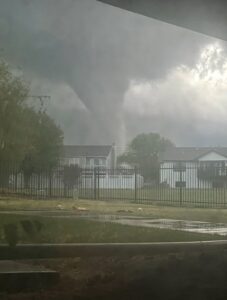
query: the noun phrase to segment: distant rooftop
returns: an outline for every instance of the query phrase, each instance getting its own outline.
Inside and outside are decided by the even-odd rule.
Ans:
[[[112,149],[112,145],[64,145],[63,148],[64,157],[66,158],[85,157],[104,157],[108,156]]]
[[[215,152],[227,158],[227,147],[174,147],[166,150],[163,154],[161,158],[162,161],[194,161],[207,154],[211,152]]]

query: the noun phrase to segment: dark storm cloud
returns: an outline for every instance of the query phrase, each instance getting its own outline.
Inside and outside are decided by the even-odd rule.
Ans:
[[[163,78],[174,67],[181,64],[194,65],[198,57],[199,50],[213,39],[185,30],[99,3],[93,0],[42,0],[38,1],[26,0],[16,0],[8,1],[0,0],[0,38],[2,53],[13,65],[22,68],[26,76],[30,80],[33,91],[40,94],[47,93],[52,95],[49,111],[61,125],[64,130],[67,143],[110,143],[114,141],[121,143],[130,138],[140,129],[148,131],[157,130],[163,127],[161,120],[159,127],[157,121],[147,122],[146,118],[141,118],[123,113],[124,96],[128,88],[131,79],[149,80]],[[171,137],[179,137],[178,131],[179,125],[176,119],[175,134],[171,132]],[[190,138],[192,143],[197,140],[197,129]],[[164,133],[169,134],[167,129]],[[184,120],[180,121],[184,124]]]

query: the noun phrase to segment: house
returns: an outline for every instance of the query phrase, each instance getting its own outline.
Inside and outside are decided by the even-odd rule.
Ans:
[[[98,167],[103,169],[107,169],[109,168],[111,169],[115,167],[115,146],[113,145],[64,145],[63,148],[62,154],[62,158],[61,160],[63,164],[68,165],[78,165],[82,168],[93,168]]]
[[[222,187],[227,186],[227,147],[174,147],[166,150],[161,157],[160,172],[160,183],[172,188],[182,187],[189,188],[203,188]]]

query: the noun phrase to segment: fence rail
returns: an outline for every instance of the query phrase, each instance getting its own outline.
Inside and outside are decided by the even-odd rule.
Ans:
[[[0,165],[0,194],[21,197],[26,197],[36,199],[59,198],[76,198],[100,200],[116,200],[129,201],[135,203],[181,206],[202,207],[211,207],[216,208],[223,207],[227,207],[227,167],[204,167],[199,166],[191,167],[179,167],[177,168],[173,166],[167,167],[160,166],[159,170],[152,170],[150,178],[144,171],[138,168],[125,169],[121,168],[117,169],[93,168],[94,169],[84,168],[82,169],[77,166],[68,166],[60,165],[52,170],[41,170],[29,173],[24,171],[13,163]]]

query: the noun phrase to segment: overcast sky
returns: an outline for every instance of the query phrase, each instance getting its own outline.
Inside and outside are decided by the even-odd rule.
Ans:
[[[114,142],[119,145],[126,144],[132,137],[142,132],[157,132],[169,138],[178,145],[191,146],[227,145],[227,66],[226,43],[200,34],[125,11],[91,0],[14,0],[8,1],[0,0],[0,54],[15,68],[19,69],[30,83],[32,94],[43,94],[51,96],[51,100],[47,103],[48,111],[64,131],[66,144],[108,144]]]

